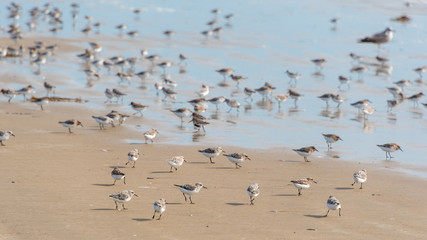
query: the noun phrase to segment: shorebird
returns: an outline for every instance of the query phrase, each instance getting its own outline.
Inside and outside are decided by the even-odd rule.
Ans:
[[[173,168],[174,168],[176,172],[177,171],[177,167],[179,167],[184,163],[182,162],[187,162],[184,158],[183,156],[177,156],[173,157],[167,160],[167,163],[171,166],[170,171],[171,173]]]
[[[370,100],[366,99],[362,100],[349,104],[352,106],[358,109],[359,113],[360,113],[360,112],[363,108],[368,106],[369,103],[373,103]]]
[[[172,110],[170,111],[175,114],[175,115],[181,119],[181,125],[182,125],[184,121],[183,119],[184,117],[188,117],[191,113],[191,110],[187,108],[178,108],[180,109]]]
[[[203,150],[197,150],[205,156],[209,158],[210,162],[210,163],[214,164],[215,162],[212,161],[212,158],[219,156],[221,153],[225,153],[225,151],[220,147],[217,147],[213,148],[207,148]]]
[[[307,162],[311,162],[306,158],[309,156],[315,151],[319,152],[318,151],[314,146],[308,146],[310,147],[305,147],[298,149],[293,149],[293,151],[294,151],[301,156],[303,156],[306,163]]]
[[[118,210],[118,207],[117,202],[122,203],[122,210],[128,210],[124,207],[124,203],[129,202],[132,198],[134,196],[138,197],[138,195],[132,190],[123,190],[125,191],[118,192],[114,194],[109,195],[109,197],[115,201],[116,206],[116,210]]]
[[[338,135],[332,134],[322,134],[325,139],[328,146],[328,152],[332,147],[331,145],[339,140],[341,140],[342,142],[342,140]]]
[[[201,127],[205,133],[206,132],[204,126],[205,125],[209,124],[210,123],[206,121],[197,117],[194,117],[194,114],[198,114],[197,113],[193,113],[193,116],[192,120],[189,122],[193,122],[194,129],[195,128],[198,130],[195,132],[199,132],[200,130]]]
[[[46,82],[44,82],[44,88],[45,88],[47,92],[47,96],[49,96],[49,94],[52,90],[53,94],[56,87]]]
[[[139,149],[133,149],[135,150],[131,150],[128,154],[128,162],[124,165],[128,165],[131,162],[133,162],[133,167],[131,168],[135,168],[136,161],[137,161],[140,155],[139,151],[137,150]]]
[[[253,202],[255,199],[260,193],[259,185],[256,183],[252,184],[246,189],[248,190],[246,190],[250,198],[250,205],[251,205],[255,204]]]
[[[252,102],[253,98],[252,100],[252,95],[256,93],[257,92],[253,90],[246,87],[245,86],[244,92],[247,97],[244,99],[250,98]]]
[[[289,95],[278,95],[274,96],[274,97],[278,103],[279,110],[281,107],[281,103],[286,101],[289,97]]]
[[[219,109],[218,105],[224,102],[226,98],[223,96],[219,96],[221,97],[216,97],[206,100],[209,102],[215,105],[216,107],[217,112]]]
[[[165,199],[161,198],[161,199],[156,201],[153,206],[154,210],[154,213],[152,219],[154,219],[157,212],[158,213],[160,214],[158,219],[156,220],[160,220],[162,215],[166,208],[166,205],[167,203]]]
[[[338,94],[336,95],[332,95],[332,102],[333,100],[336,104],[337,102],[337,108],[339,108],[342,103],[346,101],[346,99],[340,95]]]
[[[134,115],[138,113],[142,116],[143,116],[142,110],[143,112],[147,107],[148,109],[148,106],[133,102],[131,102],[130,105],[132,108],[132,109],[136,111],[136,112],[132,114]]]
[[[312,59],[311,62],[313,62],[315,65],[317,70],[321,70],[323,68],[323,64],[327,61],[323,58],[319,59]]]
[[[388,143],[381,145],[376,145],[384,151],[386,152],[386,160],[389,159],[391,160],[392,157],[390,153],[393,152],[395,152],[397,150],[403,151],[399,145],[395,143]]]
[[[49,97],[44,97],[40,98],[32,97],[30,101],[34,103],[35,103],[40,106],[42,111],[44,110],[43,105],[47,105],[49,102]]]
[[[364,119],[367,119],[367,116],[372,115],[374,113],[375,109],[375,107],[373,106],[367,106],[362,109],[362,110],[364,117]]]
[[[363,169],[363,170],[358,171],[353,174],[354,183],[350,185],[354,186],[354,184],[359,183],[361,183],[360,189],[362,189],[362,186],[365,181],[366,183],[367,177],[367,170]]]
[[[371,36],[369,36],[359,40],[359,43],[373,43],[378,45],[378,52],[379,52],[381,44],[387,43],[388,42],[392,40],[393,36],[394,30],[389,27],[383,31],[379,33],[377,33]]]
[[[230,108],[228,111],[228,113],[231,112],[232,109],[235,108],[236,108],[237,112],[239,112],[240,105],[241,105],[237,100],[231,99],[225,99],[225,101]]]
[[[294,99],[294,104],[295,108],[297,105],[297,101],[304,95],[302,95],[299,93],[290,89],[289,88],[288,93],[290,98],[293,99]]]
[[[349,71],[353,73],[354,72],[356,72],[358,75],[358,79],[361,80],[362,78],[363,73],[367,71],[368,69],[368,67],[366,66],[358,66],[354,67]]]
[[[0,144],[1,146],[5,146],[6,145],[2,142],[8,140],[10,136],[14,136],[15,138],[15,135],[11,132],[13,131],[7,130],[5,131],[0,131]]]
[[[79,126],[83,127],[82,123],[81,122],[77,120],[72,119],[70,120],[63,121],[57,122],[62,125],[63,125],[63,126],[68,128],[70,134],[71,132],[72,134],[71,128],[76,127],[74,126]]]
[[[405,99],[412,101],[413,101],[414,105],[414,107],[418,106],[418,101],[425,95],[421,92],[417,94],[415,94]]]
[[[337,210],[338,208],[339,212],[339,216],[341,216],[341,205],[338,199],[333,196],[329,196],[328,200],[327,201],[327,205],[328,209],[327,214],[323,217],[327,217],[330,210]]]
[[[310,187],[312,183],[316,183],[317,185],[317,181],[313,180],[313,178],[305,178],[307,179],[291,180],[291,181],[298,190],[298,196],[302,195],[301,192],[302,189],[306,189],[310,188]]]
[[[192,201],[191,196],[199,192],[201,188],[203,188],[207,189],[208,188],[201,183],[195,183],[194,185],[190,184],[180,185],[174,184],[174,186],[178,187],[181,192],[182,192],[185,198],[186,203],[187,201],[186,193],[189,197],[190,201],[191,204],[195,204]]]
[[[120,98],[123,103],[123,97],[127,95],[128,94],[126,94],[122,92],[117,89],[113,88],[115,89],[112,89],[112,94],[113,92],[114,97],[116,97],[117,101],[115,102],[119,102]]]
[[[286,73],[290,79],[289,83],[290,85],[293,80],[296,85],[297,81],[301,76],[300,74],[296,72],[292,72],[288,70],[287,69]]]
[[[119,180],[123,179],[124,180],[124,184],[126,184],[125,179],[126,174],[119,170],[119,168],[115,167],[111,173],[111,175],[114,180],[113,184],[111,185],[115,185],[116,181]]]
[[[7,89],[2,89],[0,90],[2,94],[8,98],[9,98],[8,101],[9,103],[17,94],[17,92],[13,90]]]
[[[147,144],[147,140],[148,140],[152,141],[150,142],[153,143],[153,139],[155,138],[158,133],[158,131],[157,130],[153,128],[153,129],[150,130],[144,133],[145,140],[145,144]]]
[[[246,154],[240,153],[234,153],[230,154],[222,154],[225,156],[229,159],[229,161],[235,164],[236,167],[237,168],[235,169],[243,167],[237,163],[245,162],[243,161],[247,160],[251,160]]]
[[[324,94],[320,96],[318,96],[318,98],[326,102],[326,108],[330,107],[329,106],[329,101],[333,99],[332,98],[334,95],[335,94],[327,93],[325,94]]]
[[[224,81],[226,81],[226,77],[232,74],[233,70],[232,68],[225,68],[221,69],[215,71],[217,72],[223,76],[224,77]]]
[[[415,68],[414,71],[419,74],[421,80],[423,77],[422,75],[425,71],[426,73],[427,68],[426,66],[422,66],[422,67]]]

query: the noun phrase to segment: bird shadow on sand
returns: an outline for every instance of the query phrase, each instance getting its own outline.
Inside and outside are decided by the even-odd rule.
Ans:
[[[188,164],[208,164],[208,162],[188,162]]]
[[[294,163],[299,162],[303,162],[300,160],[284,160],[284,162],[296,162]]]
[[[275,196],[280,197],[283,196],[287,196],[288,197],[293,196],[297,196],[297,194],[276,194],[271,196]]]
[[[152,221],[154,220],[150,218],[132,218],[132,220],[141,222]]]
[[[167,205],[181,205],[184,203],[176,202],[167,202]]]
[[[93,184],[91,185],[98,186],[115,186],[112,184]]]
[[[100,211],[114,211],[112,210],[117,211],[116,209],[112,208],[99,208],[95,209],[91,209],[91,210]]]
[[[120,166],[114,165],[116,166],[109,166],[109,168],[114,168],[112,169],[116,168],[123,169],[128,167],[124,166]]]
[[[307,214],[303,216],[314,218],[323,218],[326,216],[322,215],[317,215]]]
[[[243,203],[226,203],[227,205],[236,206],[248,205],[249,204]]]
[[[209,167],[212,169],[237,169],[234,167]]]
[[[169,171],[155,171],[150,173],[153,173],[151,174],[164,173],[172,173]]]
[[[334,189],[339,190],[352,190],[355,188],[353,187],[337,187]]]

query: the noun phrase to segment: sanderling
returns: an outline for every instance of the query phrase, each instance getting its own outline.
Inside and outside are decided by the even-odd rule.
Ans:
[[[9,89],[1,89],[1,93],[8,98],[9,98],[8,101],[9,102],[18,94],[14,91]]]
[[[161,89],[164,94],[163,102],[164,100],[165,102],[167,98],[172,99],[170,100],[175,100],[176,98],[176,94],[178,93],[170,89],[164,87]]]
[[[298,190],[298,196],[302,195],[301,192],[302,189],[306,189],[310,188],[310,187],[312,183],[316,183],[317,185],[317,181],[316,181],[312,178],[305,178],[307,179],[291,180],[291,181]]]
[[[163,88],[163,84],[160,80],[158,83],[157,81],[154,85],[154,86],[156,90],[156,95],[158,96],[159,94],[159,90],[160,92]],[[165,95],[166,97],[166,94]]]
[[[403,94],[401,88],[399,87],[390,87],[386,89],[392,94],[395,99],[401,99],[403,98]]]
[[[151,75],[152,74],[148,71],[142,71],[135,74],[135,75],[141,79],[143,81],[147,80]]]
[[[329,196],[329,197],[327,201],[327,205],[328,209],[327,214],[323,217],[327,217],[330,210],[335,210],[339,209],[339,216],[341,216],[341,205],[338,199],[333,196]]]
[[[155,138],[158,133],[158,131],[157,130],[153,128],[153,129],[150,130],[145,132],[144,134],[145,140],[145,144],[147,144],[147,140],[148,140],[152,141],[150,142],[153,143],[153,139]]]
[[[176,156],[171,158],[167,160],[166,160],[169,165],[171,166],[170,171],[171,173],[173,168],[174,168],[176,172],[177,170],[177,168],[181,166],[184,163],[182,162],[187,162],[184,158],[183,156]]]
[[[327,61],[323,58],[319,58],[321,59],[312,59],[311,62],[313,62],[315,65],[317,69],[321,69],[323,68],[323,64]]]
[[[289,95],[278,95],[274,96],[274,97],[278,103],[279,108],[280,110],[281,104],[281,103],[286,101],[288,99]]]
[[[233,70],[232,68],[225,68],[221,69],[215,71],[217,72],[223,76],[224,77],[224,81],[226,81],[226,77],[232,74]]]
[[[402,90],[403,91],[405,87],[409,86],[411,83],[411,81],[409,80],[399,80],[401,81],[392,82],[401,88]]]
[[[326,106],[328,109],[329,105],[329,101],[333,99],[332,98],[334,95],[335,94],[328,93],[324,94],[320,96],[317,97],[326,102]]]
[[[159,218],[156,220],[160,220],[163,213],[165,211],[167,202],[166,201],[164,198],[162,198],[158,200],[154,203],[153,207],[154,209],[154,213],[152,219],[156,218],[155,217],[155,214],[158,213],[160,214]]]
[[[162,76],[164,84],[168,87],[174,88],[178,86],[178,82],[171,80],[171,76],[169,75],[164,75]]]
[[[235,108],[236,108],[236,109],[238,113],[241,104],[236,100],[232,99],[225,99],[225,101],[230,108],[228,111],[228,113],[231,112],[232,109]]]
[[[341,89],[342,84],[343,85],[347,85],[348,90],[350,88],[350,84],[351,80],[348,78],[344,76],[340,75],[338,78],[338,79],[340,83],[341,84],[337,87]]]
[[[256,93],[257,92],[253,90],[246,87],[245,86],[244,92],[247,97],[244,99],[250,98],[252,102],[252,95]]]
[[[427,71],[427,67],[425,66],[421,66],[423,67],[419,67],[412,70],[419,74],[421,80],[423,78],[422,74]]]
[[[251,160],[246,154],[240,153],[233,153],[231,154],[222,154],[225,156],[229,159],[229,161],[235,164],[236,165],[236,169],[243,166],[237,164],[243,162],[246,160]]]
[[[202,113],[206,111],[207,110],[205,106],[203,105],[198,104],[194,105],[194,109],[193,107],[195,113]]]
[[[293,149],[293,151],[294,151],[301,156],[303,156],[306,163],[307,162],[311,162],[306,158],[309,156],[315,151],[319,152],[318,151],[314,146],[308,146],[310,147],[305,147],[298,149]]]
[[[8,140],[10,136],[14,136],[15,138],[15,135],[11,132],[13,131],[7,130],[3,131],[0,131],[0,144],[1,146],[5,146],[6,145],[2,142]]]
[[[167,73],[166,72],[166,68],[170,68],[172,66],[172,62],[170,61],[166,61],[162,62],[156,65],[159,67],[163,69],[163,74]]]
[[[359,183],[361,183],[360,189],[362,189],[362,186],[365,181],[366,183],[367,177],[367,170],[363,169],[363,170],[358,171],[353,174],[354,183],[350,185],[354,186],[354,184]]]
[[[76,127],[74,126],[79,126],[83,127],[82,123],[80,121],[73,119],[64,121],[57,122],[60,124],[69,129],[69,133],[72,133],[71,128]]]
[[[209,93],[209,86],[203,84],[201,89],[196,92],[196,94],[200,97],[204,97],[208,95]]]
[[[395,152],[397,150],[403,151],[399,145],[395,143],[388,143],[381,145],[376,145],[384,151],[386,152],[386,160],[389,159],[393,158],[392,157],[390,153],[393,152]]]
[[[365,73],[368,69],[368,67],[366,66],[356,66],[354,67],[349,71],[353,73],[354,72],[356,72],[358,75],[358,79],[361,80],[362,78],[363,73]]]
[[[118,76],[120,80],[120,84],[122,82],[126,82],[130,84],[130,81],[132,77],[132,74],[122,73],[123,72],[119,72],[116,74],[117,78]]]
[[[367,119],[367,116],[372,115],[374,113],[375,109],[375,107],[373,106],[367,106],[362,109],[362,110],[364,117],[364,119]]]
[[[207,38],[213,34],[213,31],[210,29],[205,31],[200,32],[200,34],[204,35],[206,38],[207,39],[209,39]]]
[[[247,79],[247,78],[240,75],[231,74],[230,76],[232,80],[236,82],[237,84],[238,87],[240,83],[240,82]]]
[[[45,88],[47,92],[47,96],[49,96],[49,94],[52,90],[53,94],[56,87],[46,82],[44,82],[44,88]]]
[[[193,125],[195,129],[197,129],[196,133],[197,132],[201,131],[200,130],[201,127],[205,133],[206,132],[204,126],[205,125],[209,124],[210,123],[200,118],[196,117],[194,117],[194,114],[198,114],[197,113],[193,113],[193,116],[192,120],[189,122],[193,122]]]
[[[116,102],[119,102],[120,98],[123,102],[123,97],[127,95],[127,94],[124,93],[114,88],[113,90],[112,88],[112,91],[117,100]]]
[[[189,195],[190,203],[193,204],[191,197],[193,195],[199,192],[201,188],[203,188],[207,189],[208,188],[202,185],[204,184],[200,183],[195,183],[193,186],[192,184],[178,185],[174,184],[174,186],[178,187],[179,189],[183,194],[185,198],[186,203],[187,202],[187,198],[185,194]]]
[[[421,91],[420,93],[412,95],[412,96],[405,98],[408,100],[413,101],[414,105],[414,107],[418,106],[418,102],[424,95]]]
[[[169,39],[171,38],[171,36],[175,35],[175,31],[171,30],[167,30],[162,33]]]
[[[134,196],[138,197],[138,195],[132,190],[123,190],[125,191],[118,192],[114,194],[109,195],[109,197],[115,201],[116,206],[116,210],[118,210],[118,207],[117,202],[122,203],[122,210],[126,210],[128,209],[124,207],[124,203],[129,202],[132,198]]]
[[[225,101],[225,97],[223,96],[219,96],[221,97],[215,97],[208,100],[207,101],[215,105],[216,107],[217,112],[219,110],[218,105],[224,102]]]
[[[401,100],[387,100],[387,110],[388,112],[392,112],[393,108],[397,106],[401,103]]]
[[[124,180],[124,184],[126,184],[125,179],[125,173],[123,173],[123,172],[118,169],[120,168],[115,167],[111,173],[111,175],[114,180],[113,184],[111,185],[115,185],[116,181],[119,180],[123,179]]]
[[[369,103],[373,103],[370,100],[366,99],[362,100],[349,104],[352,106],[358,109],[358,110],[360,114],[361,109],[363,109],[363,108],[368,106]]]
[[[130,118],[130,115],[128,115],[122,114],[114,110],[111,111],[111,112],[106,115],[106,117],[112,118],[113,122],[118,121],[120,126],[129,116]]]
[[[263,85],[265,86],[263,86],[259,88],[255,89],[255,91],[262,95],[264,101],[265,97],[267,97],[272,94],[272,90],[275,89],[270,87],[270,86]]]
[[[297,81],[301,76],[300,74],[296,72],[292,72],[288,70],[284,73],[286,73],[290,79],[289,84],[293,81],[294,81],[295,85]]]
[[[133,167],[131,168],[135,168],[136,161],[137,161],[140,155],[139,151],[137,150],[139,149],[135,149],[131,150],[128,154],[128,162],[124,165],[128,165],[132,160],[133,163]]]
[[[41,110],[44,110],[43,105],[47,105],[49,103],[49,99],[48,97],[44,97],[40,98],[32,97],[30,101],[34,103],[35,103],[41,107]]]
[[[378,52],[381,44],[386,43],[392,40],[394,30],[389,27],[382,32],[378,33],[377,33],[371,36],[366,37],[362,39],[359,39],[358,43],[373,43],[378,45]]]
[[[290,98],[293,99],[294,99],[294,105],[297,106],[297,101],[301,98],[302,98],[303,95],[297,92],[290,89],[289,88],[288,93]]]
[[[216,163],[212,161],[212,158],[219,156],[221,153],[226,152],[220,147],[217,147],[213,148],[207,148],[203,150],[197,150],[205,156],[208,157],[211,163],[213,164]]]
[[[336,104],[337,102],[337,108],[339,108],[342,103],[346,101],[346,98],[342,97],[342,96],[338,94],[336,95],[332,95],[332,102],[333,100]]]
[[[406,23],[412,20],[411,19],[411,18],[406,15],[401,15],[401,16],[390,19],[393,21],[401,22],[402,23]],[[406,2],[406,4],[411,4],[408,2]]]
[[[339,140],[341,140],[342,142],[342,140],[338,135],[332,134],[322,134],[325,139],[328,146],[328,152],[332,147],[331,145]]]
[[[257,183],[253,183],[255,184],[252,184],[248,187],[246,191],[247,191],[247,192],[250,197],[250,205],[251,205],[255,204],[253,202],[255,199],[260,193],[259,185]]]
[[[28,85],[28,86],[15,91],[18,94],[22,94],[24,98],[24,102],[27,98],[26,97],[26,94],[29,94],[34,92],[34,87],[33,89],[32,85]]]
[[[142,116],[143,116],[142,111],[144,111],[147,107],[148,109],[148,106],[133,102],[131,102],[130,105],[132,106],[133,110],[137,111],[136,112],[132,114],[134,115],[138,113]]]
[[[99,124],[100,130],[105,130],[106,128],[105,129],[105,124],[111,124],[114,128],[114,123],[113,119],[109,118],[111,117],[103,116],[92,116],[93,119]]]
[[[175,115],[181,119],[181,125],[184,121],[183,118],[186,117],[187,117],[191,114],[191,110],[187,108],[178,108],[180,109],[172,110],[170,111],[175,114]]]

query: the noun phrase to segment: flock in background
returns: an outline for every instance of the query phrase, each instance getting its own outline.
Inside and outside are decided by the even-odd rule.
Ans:
[[[122,84],[131,84],[134,78],[138,78],[145,83],[149,82],[154,78],[162,79],[152,84],[157,96],[163,94],[162,102],[175,104],[178,94],[177,89],[180,84],[167,73],[169,68],[178,67],[181,73],[185,73],[189,59],[183,54],[177,55],[178,63],[155,54],[150,54],[148,49],[140,49],[136,57],[112,56],[108,58],[102,58],[103,46],[99,43],[89,41],[87,49],[76,55],[82,66],[82,72],[86,77],[88,88],[101,81],[103,75],[116,76],[119,87],[105,89],[105,104],[124,104],[127,93],[119,89]],[[1,46],[0,51],[0,58],[28,60],[33,67],[35,74],[40,74],[49,58],[54,56],[60,44],[47,45],[43,42],[37,40],[33,46],[23,46],[20,42],[25,32],[15,20],[20,19],[23,13],[21,5],[12,2],[7,6],[12,23],[4,30],[15,43],[11,46]],[[180,119],[181,127],[190,117],[196,134],[202,134],[206,132],[205,126],[211,123],[210,119],[202,114],[208,110],[208,103],[215,106],[215,111],[220,111],[219,106],[225,103],[229,108],[227,113],[233,111],[239,112],[241,100],[221,96],[207,97],[211,92],[211,87],[204,83],[195,94],[198,98],[187,100],[188,107],[177,108],[169,111]],[[274,94],[275,86],[268,82],[255,89],[244,87],[245,102],[252,102],[255,94],[261,95],[262,101],[271,102],[276,99],[279,110],[283,103],[290,99],[294,101],[294,106],[298,108],[298,101],[305,96],[294,89],[303,74],[290,70],[283,73],[289,80],[289,88],[286,94]],[[62,10],[48,3],[40,7],[34,7],[29,11],[31,20],[27,24],[28,31],[35,31],[41,19],[51,25],[50,32],[55,35],[60,32],[65,21],[62,17]],[[129,109],[134,110],[132,114],[122,113],[114,110],[104,115],[91,117],[98,123],[100,130],[105,130],[108,125],[115,127],[124,123],[126,119],[137,116],[144,117],[143,111],[150,107],[134,100],[129,103]],[[378,46],[377,55],[373,58],[380,74],[389,71],[388,59],[381,55],[383,45],[391,41],[395,31],[388,27],[384,31],[361,38],[357,42],[374,44]],[[224,27],[232,27],[233,14],[221,15],[221,9],[212,9],[213,19],[207,23],[207,29],[199,33],[207,40],[211,38],[220,39]],[[412,101],[415,108],[424,95],[422,92],[408,96],[404,95],[404,88],[413,83],[409,80],[394,81],[395,86],[388,88],[394,99],[387,101],[388,111],[392,111],[398,105],[405,101]],[[226,153],[220,146],[199,150],[213,164],[213,158],[223,155],[238,169],[244,161],[252,159],[244,153]],[[74,101],[54,96],[56,87],[47,81],[43,83],[47,96],[31,97],[29,101],[38,105],[42,111],[51,102]],[[238,89],[249,77],[235,74],[232,67],[218,69],[214,69],[222,78],[218,85],[223,88],[232,85],[229,80],[234,81]],[[31,84],[18,89],[1,88],[1,92],[10,103],[16,96],[22,95],[25,102],[36,90]],[[358,109],[358,114],[365,122],[376,110],[369,99],[362,99],[349,105]],[[175,185],[182,193],[186,201],[193,203],[192,196],[207,187],[198,182],[194,184]],[[108,196],[115,201],[116,209],[120,209],[118,203],[122,203],[122,209],[126,209],[124,205],[137,195],[133,190],[124,190]],[[368,68],[364,61],[364,57],[351,52],[349,56],[358,64],[349,71],[357,74],[360,81]],[[103,22],[95,22],[93,17],[86,15],[87,25],[80,31],[84,34],[99,33],[104,26]],[[327,93],[317,97],[325,103],[328,109],[330,102],[335,102],[338,108],[347,100],[339,94]],[[301,195],[301,190],[310,188],[313,183],[317,183],[312,177],[291,181],[298,190],[298,195]],[[402,149],[396,142],[376,145],[386,153],[386,159],[392,159],[391,153]],[[309,156],[318,151],[314,145],[293,150],[307,162]],[[135,38],[139,35],[137,30],[127,31],[126,23],[118,23],[115,27],[120,35]],[[170,172],[176,171],[186,161],[183,156],[176,156],[166,161],[170,166]],[[352,185],[360,183],[360,190],[367,179],[367,170],[363,169],[354,173]],[[75,119],[59,120],[61,125],[68,129],[69,134],[73,133],[71,129],[83,125],[81,121]],[[254,200],[260,193],[260,186],[254,182],[246,190],[250,198],[250,204],[254,204]],[[338,210],[341,217],[341,204],[337,198],[331,195],[327,201],[328,214],[330,210]],[[160,219],[166,208],[167,201],[162,198],[154,203],[154,218],[157,212]],[[343,139],[339,135],[326,133],[323,136],[328,146],[328,151],[332,148],[332,144]],[[145,143],[152,143],[159,133],[157,129],[153,128],[143,133]],[[118,179],[125,183],[126,174],[116,167],[110,172],[115,184]],[[134,168],[140,154],[137,148],[128,153],[128,163]],[[320,58],[311,60],[319,75],[328,60]],[[11,130],[0,131],[0,144],[4,147],[4,142],[15,136]],[[350,89],[351,78],[344,76],[338,76],[338,87],[341,91],[345,85]],[[81,7],[74,2],[71,6],[73,26],[78,17]],[[423,83],[423,74],[427,68],[423,66],[413,69],[419,76],[418,83]],[[167,30],[162,32],[168,40],[176,34],[174,30]],[[404,22],[411,21],[409,17],[403,15],[392,20]],[[335,29],[340,21],[337,17],[331,20]],[[219,26],[221,16],[226,20],[225,26]],[[134,9],[134,15],[142,14],[142,9]],[[137,71],[140,66],[146,67],[146,71]],[[427,103],[422,104],[427,108]]]

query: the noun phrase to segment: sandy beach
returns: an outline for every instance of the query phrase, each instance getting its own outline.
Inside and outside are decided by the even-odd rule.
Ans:
[[[161,130],[154,144],[144,144],[142,133],[125,126],[120,126],[101,131],[86,107],[76,104],[52,103],[47,111],[42,112],[36,105],[17,100],[9,104],[1,103],[0,121],[3,127],[12,130],[16,136],[5,142],[6,146],[0,148],[2,178],[1,185],[5,198],[1,216],[0,239],[128,239],[132,237],[146,239],[375,239],[423,239],[427,232],[424,224],[427,219],[427,209],[419,200],[426,198],[427,193],[419,190],[427,186],[426,180],[411,177],[372,165],[346,162],[339,159],[311,157],[312,162],[308,163],[284,146],[283,150],[271,150],[239,149],[234,147],[222,146],[227,152],[244,152],[253,160],[242,163],[242,169],[237,169],[223,156],[215,158],[215,164],[210,164],[209,159],[197,152],[205,146],[174,146],[162,144]],[[113,202],[107,195],[130,188],[139,195],[126,204],[128,210],[117,211]],[[192,197],[195,204],[186,203],[181,193],[173,184],[182,184],[200,182],[208,187]],[[311,177],[319,182],[309,189],[302,191],[302,196],[297,196],[297,190],[289,180]],[[169,203],[161,221],[151,220],[154,201],[164,197]],[[322,217],[327,212],[326,201],[329,195],[335,195],[342,203],[342,217],[334,210],[326,218]],[[353,173],[363,168],[368,169],[368,180],[362,189],[351,186]],[[188,162],[179,168],[177,172],[169,173],[169,166],[164,160],[177,155],[183,155]],[[73,128],[73,135],[56,122],[70,118],[80,119],[85,127]],[[261,192],[254,205],[250,206],[246,188],[256,181],[260,186]],[[113,166],[119,166],[126,174],[127,185],[120,180],[113,187],[110,173]],[[128,151],[138,148],[142,154],[135,167],[125,166]],[[141,144],[129,144],[122,140],[126,138],[141,139]],[[135,124],[135,119],[130,118],[125,125]]]

